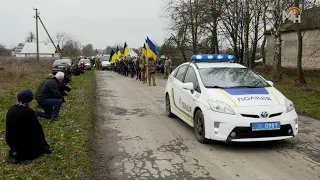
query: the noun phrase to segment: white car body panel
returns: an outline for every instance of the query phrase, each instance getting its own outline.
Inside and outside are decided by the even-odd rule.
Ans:
[[[286,97],[274,87],[258,88],[248,88],[240,90],[231,89],[205,88],[202,82],[198,71],[193,63],[184,63],[175,69],[169,76],[165,90],[165,93],[169,95],[170,99],[171,112],[177,116],[182,120],[194,128],[194,115],[197,108],[201,109],[205,123],[205,138],[221,141],[236,142],[264,141],[279,140],[291,138],[297,135],[298,131],[298,117],[295,109],[287,113],[286,110]],[[280,122],[281,127],[287,127],[291,126],[292,130],[292,135],[248,138],[230,139],[230,133],[236,128],[251,128],[251,124],[256,122]],[[189,65],[193,67],[198,78],[201,93],[195,92],[191,94],[191,91],[182,88],[183,83],[174,77],[175,72],[183,65]],[[227,104],[232,108],[235,114],[233,115],[213,111],[208,103],[208,100],[218,100]],[[234,63],[197,63],[199,68],[214,67],[222,67],[245,68],[244,66]],[[264,111],[275,117],[261,118],[260,114]],[[220,124],[218,130],[214,126],[214,122],[219,122]],[[256,117],[245,117],[248,115]],[[268,130],[269,132],[278,130]]]
[[[111,67],[111,65],[109,61],[102,61],[101,64],[102,68],[106,68]]]

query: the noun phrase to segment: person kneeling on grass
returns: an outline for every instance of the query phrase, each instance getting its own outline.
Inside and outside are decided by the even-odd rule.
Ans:
[[[41,81],[39,85],[35,94],[35,99],[37,100],[38,99],[38,95],[44,85],[48,80],[53,78],[55,76],[53,74],[49,74],[46,78]]]
[[[35,99],[38,100],[38,95],[41,90],[45,84],[48,80],[54,78],[54,75],[53,74],[49,74],[46,78],[41,81],[39,85],[35,94]],[[71,88],[70,87],[66,85],[67,84],[63,82],[61,83],[60,84],[60,89],[62,96],[67,96],[67,93],[64,91],[70,92],[71,90]],[[67,76],[64,76],[64,80],[66,77]]]
[[[46,141],[42,126],[39,122],[36,113],[32,108],[32,103],[34,96],[31,90],[25,89],[27,90],[23,90],[17,95],[18,103],[12,106],[8,111],[6,117],[6,129],[5,138],[8,145],[10,147],[9,154],[14,159],[14,163],[17,163],[21,161],[32,160],[37,158],[45,153],[50,154],[52,150]]]
[[[37,97],[37,101],[40,107],[44,109],[44,112],[37,111],[37,115],[40,117],[48,119],[59,120],[58,117],[61,106],[65,101],[65,99],[62,94],[61,91],[61,84],[64,78],[64,73],[60,72],[58,72],[53,78],[48,80],[43,86],[40,91]]]

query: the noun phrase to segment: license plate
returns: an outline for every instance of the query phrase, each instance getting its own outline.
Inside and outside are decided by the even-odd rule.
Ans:
[[[252,131],[257,131],[272,130],[280,130],[281,124],[280,122],[262,122],[260,123],[252,123],[251,125]]]

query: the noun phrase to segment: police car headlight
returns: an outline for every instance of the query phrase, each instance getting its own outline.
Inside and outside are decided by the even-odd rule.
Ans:
[[[287,99],[285,99],[286,111],[287,113],[292,111],[293,109],[294,111],[294,106],[293,102]]]
[[[210,107],[213,111],[222,113],[234,115],[235,114],[232,108],[227,104],[223,102],[219,101],[208,100],[208,103]]]

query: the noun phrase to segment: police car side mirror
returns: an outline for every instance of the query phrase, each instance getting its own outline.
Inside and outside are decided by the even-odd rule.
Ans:
[[[194,90],[194,86],[193,83],[189,82],[188,83],[184,83],[182,86],[182,88],[188,90],[193,91]]]
[[[266,82],[272,86],[274,85],[273,81],[268,81]]]

